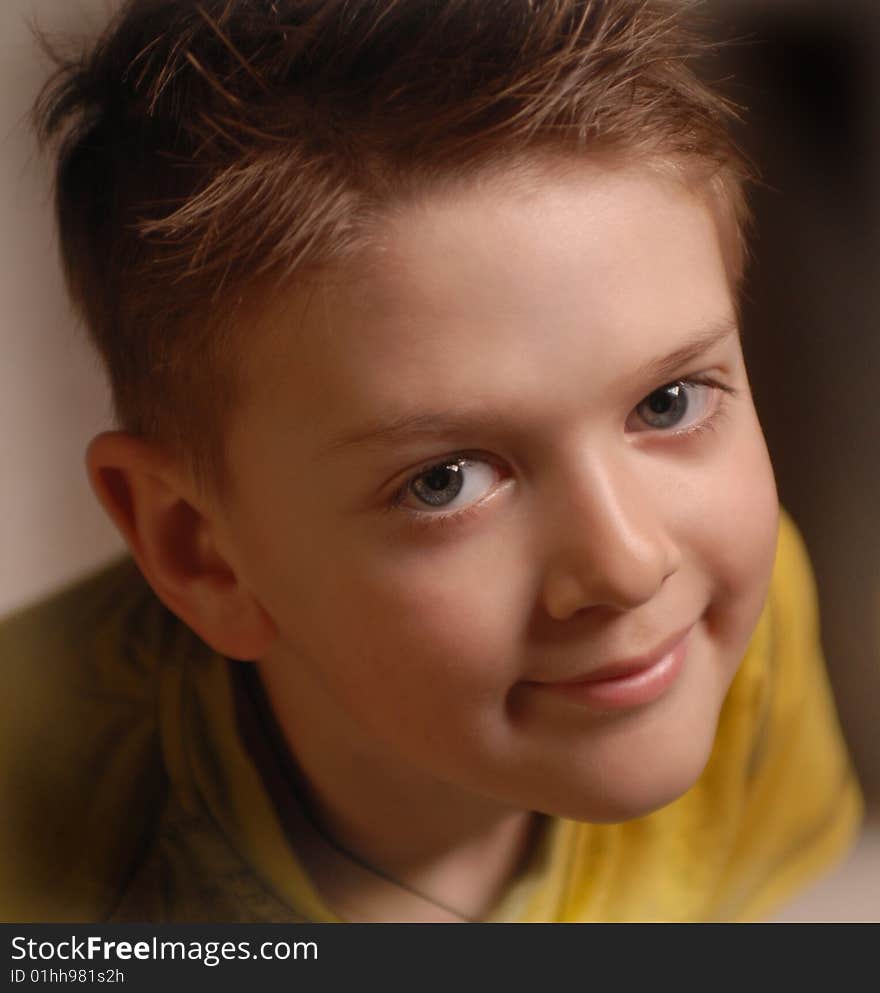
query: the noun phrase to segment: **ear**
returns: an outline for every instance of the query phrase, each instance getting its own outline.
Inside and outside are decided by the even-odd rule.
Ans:
[[[277,636],[277,626],[253,594],[243,584],[229,555],[223,550],[217,510],[203,505],[189,479],[158,447],[119,430],[100,434],[91,441],[86,454],[86,466],[93,491],[124,537],[137,564],[159,598],[216,651],[234,659],[253,660],[263,657]]]

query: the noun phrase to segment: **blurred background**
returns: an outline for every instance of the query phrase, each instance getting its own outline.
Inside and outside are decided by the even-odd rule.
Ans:
[[[760,169],[762,181],[751,197],[756,220],[751,268],[743,306],[743,334],[753,390],[775,469],[781,499],[804,533],[816,574],[827,664],[845,734],[872,809],[860,848],[848,865],[785,914],[787,920],[880,920],[880,541],[880,410],[873,401],[880,378],[880,4],[875,0],[708,0],[720,37],[736,39],[713,72],[727,75],[726,90],[748,112],[739,139]]]
[[[843,728],[872,809],[859,846],[847,863],[793,903],[779,920],[880,920],[880,531],[880,406],[874,406],[880,372],[880,6],[879,0],[705,0],[720,36],[739,39],[709,71],[748,112],[740,141],[758,164],[763,181],[752,197],[756,218],[753,259],[744,306],[744,338],[755,397],[775,466],[781,499],[805,535],[817,575],[826,658]],[[28,124],[28,112],[49,68],[33,42],[27,22],[74,37],[95,35],[117,5],[116,0],[4,0],[0,10],[0,462],[0,617],[72,580],[123,550],[122,542],[91,494],[82,459],[88,439],[111,424],[109,396],[102,373],[65,301],[52,226],[48,163],[38,155]]]

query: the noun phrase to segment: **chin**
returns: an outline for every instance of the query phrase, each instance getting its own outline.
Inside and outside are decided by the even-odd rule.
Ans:
[[[542,812],[572,820],[596,823],[619,823],[646,816],[676,801],[694,786],[704,771],[712,751],[717,723],[710,721],[701,729],[691,728],[689,735],[680,735],[659,748],[655,739],[647,748],[633,747],[593,758],[588,768],[574,782],[567,776],[568,783],[542,808]]]
[[[619,823],[643,817],[663,808],[676,801],[695,785],[706,763],[704,760],[695,773],[670,778],[662,782],[655,783],[644,789],[628,789],[611,791],[599,798],[591,797],[578,817],[569,815],[570,819],[599,823]]]

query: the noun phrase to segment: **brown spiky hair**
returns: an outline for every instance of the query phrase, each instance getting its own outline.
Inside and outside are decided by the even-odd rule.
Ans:
[[[742,267],[745,208],[741,187],[750,170],[728,136],[732,107],[697,78],[692,65],[705,49],[682,18],[682,4],[659,0],[176,0],[129,0],[91,50],[70,59],[52,50],[58,66],[34,109],[41,138],[60,137],[55,198],[68,289],[107,367],[118,426],[160,445],[185,463],[203,494],[217,496],[230,484],[223,447],[255,324],[246,317],[260,287],[294,285],[296,278],[365,251],[389,209],[440,184],[556,158],[567,162],[604,155],[676,166],[709,191],[732,233],[729,267],[736,282]]]

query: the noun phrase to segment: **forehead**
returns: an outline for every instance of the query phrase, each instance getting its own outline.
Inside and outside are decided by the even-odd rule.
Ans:
[[[557,405],[582,403],[585,384],[615,386],[654,356],[667,352],[707,325],[732,319],[732,303],[712,210],[680,182],[647,169],[617,170],[586,167],[549,177],[541,185],[493,178],[436,191],[402,205],[389,215],[379,243],[362,265],[339,269],[293,292],[268,310],[258,341],[246,397],[275,398],[275,411],[326,438],[362,418],[403,416],[440,394],[449,402],[500,414],[549,395]],[[565,373],[576,359],[580,373],[568,383]]]
[[[608,169],[590,164],[536,173],[500,173],[426,195],[401,207],[389,218],[381,254],[368,285],[373,299],[380,309],[401,312],[415,305],[437,307],[444,316],[456,311],[464,298],[467,308],[484,304],[495,314],[503,306],[521,315],[524,309],[544,312],[576,289],[589,309],[593,323],[599,324],[606,307],[620,300],[653,270],[658,273],[657,243],[644,236],[662,226],[669,237],[684,223],[675,261],[690,264],[701,253],[711,219],[703,200],[673,177],[648,168]]]

